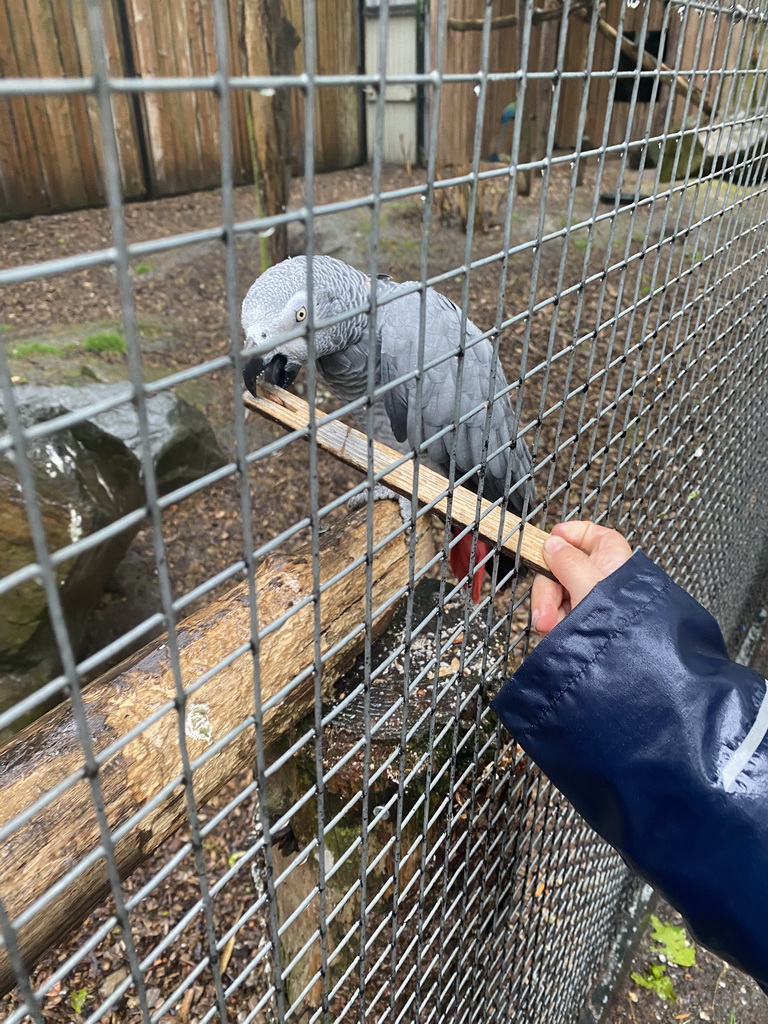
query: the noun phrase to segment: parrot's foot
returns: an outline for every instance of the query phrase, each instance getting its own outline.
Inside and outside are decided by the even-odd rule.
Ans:
[[[372,494],[373,500],[394,500],[398,502],[401,517],[403,522],[410,525],[412,518],[412,505],[410,500],[398,494],[385,485],[377,483],[371,492],[365,490],[351,497],[347,503],[347,509],[351,511],[367,505],[369,494]]]

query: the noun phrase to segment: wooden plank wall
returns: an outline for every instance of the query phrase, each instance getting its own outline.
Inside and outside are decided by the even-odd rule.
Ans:
[[[723,114],[728,118],[732,118],[738,105],[745,102],[748,91],[744,86],[743,76],[725,76],[721,73],[724,68],[747,68],[753,55],[753,45],[758,44],[756,28],[752,23],[744,22],[733,24],[729,18],[715,17],[713,12],[691,12],[686,20],[686,27],[681,60],[683,69],[691,69],[697,72],[694,77],[695,84],[704,90],[706,97],[717,109],[717,120],[721,120]],[[678,96],[673,116],[678,125],[685,110],[685,100]],[[688,118],[696,115],[696,108],[689,104]]]
[[[718,99],[719,109],[733,116],[735,97],[729,101],[729,90],[738,90],[738,79],[722,75],[722,68],[747,67],[754,45],[749,29],[708,13],[690,12],[682,24],[675,10],[670,17],[667,38],[667,54],[672,61],[681,30],[684,34],[681,69],[706,69],[711,63],[713,74],[696,74],[695,83],[705,88],[710,103]],[[629,104],[614,101],[607,133],[605,119],[613,83],[606,78],[565,79],[556,115],[555,148],[576,149],[579,115],[585,88],[588,92],[584,137],[595,146],[624,140]],[[471,159],[477,107],[472,84],[446,84],[442,91],[438,155],[438,166],[466,166]],[[481,63],[481,32],[448,30],[444,72],[477,72]],[[547,70],[555,67],[559,22],[553,21],[532,28],[528,59],[528,71]],[[528,86],[523,116],[530,120],[533,153],[542,152],[549,123],[548,86]],[[505,105],[517,95],[513,83],[495,83],[490,87],[483,132],[483,156],[495,149],[500,130],[499,120]],[[569,18],[564,65],[566,71],[585,70],[590,25],[578,11]],[[518,67],[516,27],[492,32],[489,70],[510,71]],[[650,4],[648,30],[662,29],[664,5],[642,0],[638,7],[625,10],[624,31],[633,32],[640,28],[645,16],[645,5]],[[448,19],[483,19],[484,0],[448,0]],[[613,68],[615,45],[598,33],[591,68],[602,72]],[[648,104],[637,103],[629,136],[631,142],[645,137],[648,118]],[[669,95],[669,85],[661,86],[651,129],[660,129]],[[621,0],[607,0],[602,17],[615,28],[619,23]],[[518,13],[516,0],[502,0],[494,6],[493,17]],[[435,16],[430,27],[432,65],[434,70],[438,28]],[[676,98],[672,123],[679,126],[685,100]],[[545,8],[555,5],[555,0],[544,0],[537,6]],[[508,130],[504,143],[508,153],[512,134]],[[698,112],[689,104],[689,116]]]
[[[586,118],[584,134],[591,147],[603,144],[608,103],[613,84],[607,79],[589,78],[584,82],[572,79],[564,81],[558,114],[556,143],[560,148],[576,149],[578,125],[584,89],[588,90]],[[584,71],[589,37],[589,24],[581,14],[575,14],[570,18],[565,59],[565,71]],[[623,141],[625,134],[629,103],[613,102],[611,120],[605,140],[609,145]],[[608,71],[614,67],[615,45],[598,33],[596,38],[592,68],[598,71]],[[630,141],[642,138],[645,134],[648,112],[647,104],[636,102]],[[643,22],[645,5],[651,0],[642,0],[637,8],[627,8],[623,27],[625,32],[635,32]],[[620,0],[608,0],[602,17],[613,27],[618,27],[621,4]],[[652,3],[649,15],[649,31],[661,30],[663,18],[663,4]],[[658,95],[659,107],[666,102],[668,87],[663,85]],[[668,37],[667,48],[673,46],[673,40]]]
[[[669,16],[666,43],[667,64],[674,64],[680,33],[684,32],[680,63],[681,72],[707,68],[711,64],[713,73],[708,76],[702,73],[694,75],[694,83],[705,90],[708,101],[713,102],[721,87],[720,106],[724,108],[728,91],[739,79],[722,75],[722,69],[744,66],[743,25],[730,26],[730,19],[717,18],[711,13],[690,12],[682,23],[675,8]],[[575,148],[579,113],[584,87],[589,89],[585,134],[595,146],[603,142],[608,97],[613,85],[607,80],[593,79],[584,84],[573,80],[564,83],[556,134],[557,144],[563,148]],[[576,15],[571,18],[566,50],[566,70],[584,70],[588,39],[588,25],[584,19]],[[624,140],[629,104],[614,102],[607,137],[608,145]],[[598,33],[593,64],[595,70],[610,70],[614,63],[614,45]],[[664,84],[659,88],[656,109],[652,118],[652,132],[661,131],[669,98],[669,86]],[[646,133],[648,104],[637,102],[629,139],[642,139]],[[637,8],[628,8],[625,13],[624,30],[629,33],[638,30],[644,18],[644,7],[652,0],[642,0]],[[650,32],[662,29],[664,11],[662,3],[651,3],[648,25]],[[608,0],[604,17],[613,27],[619,26],[621,0]],[[671,120],[672,128],[679,129],[685,108],[685,99],[676,95]],[[695,117],[699,111],[689,102],[688,117]],[[701,124],[708,123],[704,114]]]
[[[316,110],[317,126],[315,153],[315,167],[321,171],[352,166],[364,159],[364,139],[361,130],[361,105],[363,101],[362,90],[358,85],[338,87],[326,87],[318,90]],[[362,41],[358,37],[358,12],[356,0],[337,0],[336,4],[322,3],[316,4],[316,68],[318,74],[344,74],[353,75],[358,74]]]
[[[149,192],[153,195],[175,194],[213,186],[220,182],[221,125],[217,98],[211,91],[186,89],[172,92],[147,92],[141,94],[142,123],[149,157]],[[174,0],[173,4],[159,0],[124,0],[130,32],[136,75],[140,77],[177,77],[210,75],[216,72],[217,65],[212,6],[208,0]],[[236,90],[232,95],[234,177],[238,184],[252,179],[252,173],[243,95]],[[234,4],[230,4],[229,62],[231,75],[243,74]]]
[[[316,90],[314,159],[316,171],[325,171],[353,166],[364,160],[365,152],[361,121],[362,89],[355,85],[340,87],[323,87]],[[336,0],[316,5],[316,39],[314,52],[316,74],[357,74],[362,41],[358,37],[358,0]],[[290,99],[290,146],[293,172],[303,174],[304,155],[305,95],[300,90],[292,89]],[[298,43],[294,51],[294,71],[299,74],[306,69],[304,43],[303,0],[283,0],[284,15],[292,24]]]
[[[0,217],[26,215],[99,204],[103,199],[102,156],[95,99],[80,95],[63,96],[25,96],[0,98]],[[55,0],[0,0],[0,74],[4,77],[53,77],[90,75],[92,68],[86,24],[86,0],[71,0],[65,4]],[[131,198],[143,194],[144,187],[133,108],[130,98],[116,95],[113,101],[124,194]],[[114,2],[104,3],[106,50],[111,74],[122,74],[124,66],[123,43]]]
[[[104,200],[103,169],[95,99],[81,95],[0,97],[0,219],[100,204]],[[129,198],[175,194],[219,185],[221,132],[218,102],[212,91],[187,90],[142,93],[138,97],[115,95],[113,102],[124,195]],[[217,67],[211,0],[104,0],[106,43],[110,72],[116,76],[202,76],[214,73]],[[78,77],[91,74],[90,47],[86,24],[86,0],[0,0],[0,74],[5,77]],[[318,171],[346,167],[364,160],[364,139],[360,123],[361,89],[351,86],[318,90],[315,125],[315,160]],[[316,66],[318,73],[353,74],[358,70],[357,0],[325,0],[317,6]],[[244,92],[231,92],[234,174],[237,184],[254,180]],[[245,0],[229,0],[229,70],[234,76],[259,71],[248,64],[252,47],[240,45]],[[300,44],[293,54],[294,71],[303,71],[302,0],[281,0],[288,52],[297,38]],[[291,152],[282,156],[296,169],[303,154],[303,93],[292,89]],[[123,39],[121,25],[127,25],[128,39]]]
[[[94,205],[103,201],[103,169],[95,100],[75,95],[0,97],[0,218]],[[219,184],[221,134],[217,99],[212,92],[184,90],[115,96],[113,102],[124,194],[128,198],[190,191]],[[119,75],[162,76],[209,75],[217,69],[210,0],[104,0],[106,46],[111,74]],[[0,0],[0,74],[7,77],[78,76],[91,73],[85,0]],[[696,76],[711,101],[719,95],[722,110],[734,80],[719,73],[723,67],[745,66],[751,52],[743,27],[709,14],[689,14],[683,26],[672,12],[667,52],[673,53],[680,30],[684,32],[682,67],[706,68],[711,58],[715,74]],[[354,85],[316,90],[314,164],[319,171],[351,166],[364,159],[364,139],[361,130],[362,91]],[[325,0],[316,6],[315,65],[318,73],[355,74],[359,64],[358,0]],[[438,166],[465,166],[471,161],[477,104],[473,83],[443,85],[439,118]],[[565,81],[557,114],[556,146],[574,148],[583,89],[589,89],[586,134],[596,146],[602,143],[610,84],[607,80]],[[477,72],[481,65],[482,33],[447,30],[443,72]],[[517,96],[515,83],[502,82],[489,85],[483,129],[482,157],[497,150],[504,107]],[[285,59],[296,73],[305,70],[303,0],[282,0]],[[244,93],[232,92],[234,174],[238,184],[253,180]],[[305,94],[295,88],[290,94],[290,138],[283,158],[300,174],[304,155]],[[230,0],[229,71],[235,75],[248,73],[253,47],[240,45],[243,0]],[[514,26],[491,33],[489,70],[510,71],[518,67],[517,33]],[[558,22],[533,28],[528,69],[553,67]],[[589,27],[579,14],[570,17],[566,51],[566,69],[583,70]],[[543,109],[533,129],[533,149],[539,150],[549,122],[544,87],[528,89],[527,116]],[[448,0],[448,18],[482,18],[483,0]],[[598,34],[593,66],[604,71],[612,67],[614,46]],[[616,103],[607,135],[610,144],[623,138],[627,104]],[[630,137],[641,138],[644,132],[648,108],[639,103]],[[518,0],[497,0],[493,17],[517,13]],[[439,7],[434,8],[430,26],[432,67],[435,61]],[[643,6],[626,10],[626,30],[640,26]],[[608,0],[605,18],[617,26],[621,0]],[[664,5],[652,4],[650,28],[660,28]],[[673,117],[679,124],[684,102],[677,98]],[[668,86],[662,87],[659,110],[666,104]],[[121,25],[126,23],[129,39],[123,38]],[[511,145],[511,127],[503,144]]]
[[[472,83],[447,83],[442,86],[439,117],[437,167],[453,166],[460,167],[471,163],[477,113],[477,97]],[[447,29],[442,66],[443,73],[474,73],[480,71],[482,56],[482,33],[474,31],[461,32]],[[488,87],[484,120],[481,158],[495,151],[501,127],[501,116],[506,105],[516,98],[516,86],[510,82],[492,82]],[[493,72],[511,72],[518,67],[516,28],[493,30],[490,41],[489,70]],[[449,19],[478,19],[483,17],[485,5],[481,0],[449,0],[447,14]],[[430,24],[430,49],[431,65],[426,71],[436,70],[439,9],[435,6]],[[493,17],[517,14],[517,0],[501,0],[493,6]],[[431,124],[431,93],[428,93],[428,119]],[[511,127],[506,136],[508,148],[511,141]]]

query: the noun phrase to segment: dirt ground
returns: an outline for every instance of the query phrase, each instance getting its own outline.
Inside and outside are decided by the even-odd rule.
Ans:
[[[651,940],[651,928],[649,924],[645,929],[632,963],[607,1015],[605,1024],[648,1024],[652,1022],[694,1024],[706,1020],[714,1024],[766,1024],[768,1020],[768,999],[755,982],[700,946],[696,945],[696,964],[691,967],[680,967],[659,957],[658,945]],[[643,987],[632,979],[633,972],[647,977],[651,965],[665,965],[674,990],[674,999],[663,1000],[655,991]],[[661,900],[653,911],[663,923],[683,926],[682,918]]]
[[[540,515],[551,520],[578,506],[591,517],[624,493],[628,503],[637,485],[632,472],[651,452],[638,425],[622,432],[622,425],[663,381],[632,384],[654,353],[625,353],[643,318],[662,318],[662,308],[688,287],[686,272],[697,255],[690,246],[662,246],[645,261],[622,262],[676,227],[684,204],[673,200],[629,217],[610,218],[534,247],[530,240],[611,212],[615,205],[592,198],[615,192],[616,165],[608,163],[598,184],[591,166],[580,189],[571,190],[568,165],[555,166],[543,205],[538,181],[529,198],[518,197],[511,217],[513,254],[503,262],[504,182],[482,187],[483,230],[476,231],[469,251],[461,220],[462,195],[454,187],[435,209],[429,239],[428,275],[451,273],[439,288],[459,303],[464,296],[464,258],[486,261],[473,270],[466,287],[469,314],[482,329],[494,324],[502,281],[501,316],[518,318],[500,335],[499,352],[510,382],[519,380],[520,421],[537,461],[537,494],[547,502]],[[152,380],[230,353],[224,249],[218,241],[181,247],[134,261],[134,298],[145,376]],[[117,284],[112,268],[98,267],[6,287],[0,296],[1,336],[7,345],[47,340],[63,331],[122,324]],[[235,475],[205,488],[163,513],[162,532],[175,597],[180,597],[238,559],[244,543]],[[14,266],[106,247],[111,241],[106,210],[89,210],[0,224],[0,266]],[[249,490],[254,548],[260,547],[307,514],[307,447],[299,443],[250,465]],[[161,605],[154,570],[152,526],[147,522],[95,617],[82,653],[89,653],[136,624]],[[138,242],[214,226],[220,223],[220,197],[215,191],[125,206],[127,241]],[[415,197],[383,201],[379,215],[379,269],[400,280],[419,279],[424,204]],[[239,400],[240,386],[229,370],[216,370],[176,388],[206,413],[226,454],[234,458],[233,401]],[[315,248],[367,269],[373,211],[365,208],[315,218]],[[370,167],[317,176],[314,199],[318,206],[371,193]],[[320,501],[327,502],[360,478],[331,458],[320,455]],[[258,238],[246,234],[237,240],[237,297],[243,297],[259,266]],[[11,366],[20,381],[35,375],[56,379],[56,357],[32,357]],[[123,355],[106,354],[92,360],[88,372],[108,380],[126,372]],[[250,419],[246,439],[252,452],[280,435],[279,428]],[[395,167],[385,169],[381,190],[385,193],[423,179]],[[243,219],[256,216],[252,189],[236,190],[236,217]],[[673,282],[655,302],[651,294],[671,265]],[[299,179],[293,182],[291,205],[300,206],[303,198]],[[293,251],[302,251],[303,228],[291,235]],[[664,383],[673,378],[674,360],[665,370]]]
[[[650,454],[641,431],[621,429],[642,400],[663,384],[641,376],[655,352],[626,353],[644,315],[661,319],[663,306],[687,287],[686,272],[700,257],[683,242],[626,265],[626,260],[671,231],[685,204],[670,202],[648,215],[603,222],[516,252],[502,262],[503,198],[488,188],[483,196],[486,229],[475,234],[469,257],[487,261],[471,274],[466,297],[471,317],[483,329],[494,323],[503,271],[502,316],[518,318],[502,334],[499,351],[510,381],[520,381],[520,423],[539,463],[540,516],[554,522],[567,509],[579,508],[591,518],[611,502],[626,508],[637,487],[634,470]],[[134,265],[134,294],[146,375],[154,379],[229,353],[224,247],[213,241],[144,257]],[[237,478],[232,475],[163,512],[162,533],[175,596],[180,597],[241,558],[243,539]],[[122,325],[117,284],[111,268],[95,268],[7,287],[0,296],[0,324],[6,345],[47,337],[52,331],[96,324]],[[538,180],[530,197],[517,199],[512,219],[512,247],[613,209],[616,169],[610,164],[599,183],[591,166],[583,188],[573,191],[567,164],[554,171],[545,205]],[[124,883],[126,895],[146,891],[131,918],[144,956],[201,896],[192,857],[184,856],[160,885],[153,882],[155,872],[181,850],[188,837],[178,834]],[[8,267],[106,247],[111,243],[107,211],[92,210],[0,224],[0,265]],[[254,545],[265,544],[308,513],[307,460],[303,446],[293,445],[278,455],[253,462],[248,481]],[[145,523],[95,614],[82,655],[98,649],[160,607],[150,522]],[[46,996],[45,1021],[84,1019],[125,977],[125,939],[116,928]],[[699,1019],[725,1024],[763,1024],[767,1017],[749,1016],[741,1002],[741,982],[732,971],[707,980],[688,1016],[674,1016],[653,993],[629,987],[619,1000],[612,1024]],[[138,242],[220,224],[220,195],[209,192],[126,206],[125,220],[129,241]],[[380,214],[379,269],[400,280],[420,277],[419,242],[425,208],[416,198],[385,201]],[[205,821],[232,802],[227,815],[204,844],[202,854],[212,880],[234,868],[247,845],[253,810],[253,794],[238,802],[251,777],[237,779],[202,813]],[[461,223],[459,195],[436,211],[429,240],[429,274],[450,273],[439,288],[459,303],[463,297],[466,236]],[[147,1003],[156,1010],[206,953],[203,920],[193,914],[182,936],[157,957],[148,975]],[[372,212],[367,208],[317,218],[315,248],[366,268]],[[229,370],[217,370],[179,392],[205,410],[227,455],[234,458],[233,407],[241,389]],[[240,873],[214,897],[216,932],[222,935],[254,897],[249,868],[244,862]],[[360,168],[317,177],[315,202],[322,204],[371,192],[370,169]],[[91,916],[78,933],[39,962],[32,975],[38,985],[112,913],[108,905]],[[207,971],[181,998],[174,1019],[192,1023],[214,1001]],[[258,238],[246,235],[237,241],[237,296],[241,299],[258,270]],[[230,982],[257,955],[260,934],[241,930],[222,969]],[[320,499],[325,503],[356,482],[356,475],[329,458],[321,458]],[[253,972],[238,991],[237,1014],[255,1007],[263,980]],[[279,436],[278,429],[249,419],[247,441],[252,451]],[[115,1023],[138,1019],[137,1000],[131,992],[104,1018]],[[236,194],[236,217],[255,217],[252,189],[242,188]],[[382,184],[385,191],[405,186],[418,178],[388,167]],[[654,289],[672,265],[673,283],[654,300]],[[730,1010],[719,983],[734,981]],[[295,180],[291,202],[301,206],[301,183]],[[0,1004],[9,1011],[18,1000],[18,992]],[[106,371],[123,357],[103,356]],[[674,376],[674,361],[664,369],[664,381]],[[605,191],[609,202],[591,202]]]

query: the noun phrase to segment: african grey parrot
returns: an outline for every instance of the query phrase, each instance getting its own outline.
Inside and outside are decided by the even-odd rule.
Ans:
[[[472,343],[482,332],[467,318],[463,376],[457,417],[467,417],[455,428],[440,434],[456,420],[456,397],[461,311],[452,301],[431,288],[427,288],[422,397],[418,405],[415,373],[419,368],[420,293],[413,292],[386,303],[386,298],[402,286],[386,278],[377,280],[376,353],[376,389],[406,377],[377,398],[374,409],[374,438],[405,453],[421,439],[424,463],[446,476],[449,472],[451,452],[455,445],[457,479],[483,462],[483,440],[492,369],[495,359],[495,399],[492,408],[483,493],[491,501],[504,495],[508,461],[512,460],[510,486],[521,484],[508,495],[507,506],[518,516],[532,499],[530,455],[525,445],[518,439],[516,419],[506,390],[505,376],[488,339]],[[242,325],[246,335],[246,348],[256,350],[244,367],[244,384],[252,393],[260,376],[277,387],[288,387],[309,358],[306,335],[277,343],[277,339],[307,322],[307,257],[297,257],[283,261],[264,272],[249,289],[242,306]],[[368,354],[371,341],[368,313],[358,313],[343,321],[315,330],[316,367],[331,390],[346,404],[366,394]],[[312,260],[314,323],[322,323],[370,303],[370,277],[332,257],[316,256]],[[469,534],[451,548],[451,565],[459,580],[468,576],[472,538]],[[478,572],[473,580],[472,598],[479,601],[483,574]],[[478,539],[475,560],[479,563],[492,548]],[[352,412],[361,429],[366,430],[365,407]],[[477,474],[464,484],[477,490]]]

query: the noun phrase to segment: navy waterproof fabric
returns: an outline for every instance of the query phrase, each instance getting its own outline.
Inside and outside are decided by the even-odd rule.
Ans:
[[[541,642],[491,703],[506,728],[595,830],[617,849],[631,867],[683,914],[697,940],[754,977],[768,992],[768,743],[758,715],[766,695],[766,681],[753,670],[730,661],[716,620],[653,563],[639,552],[595,589]],[[735,766],[757,744],[736,779],[728,779]]]

